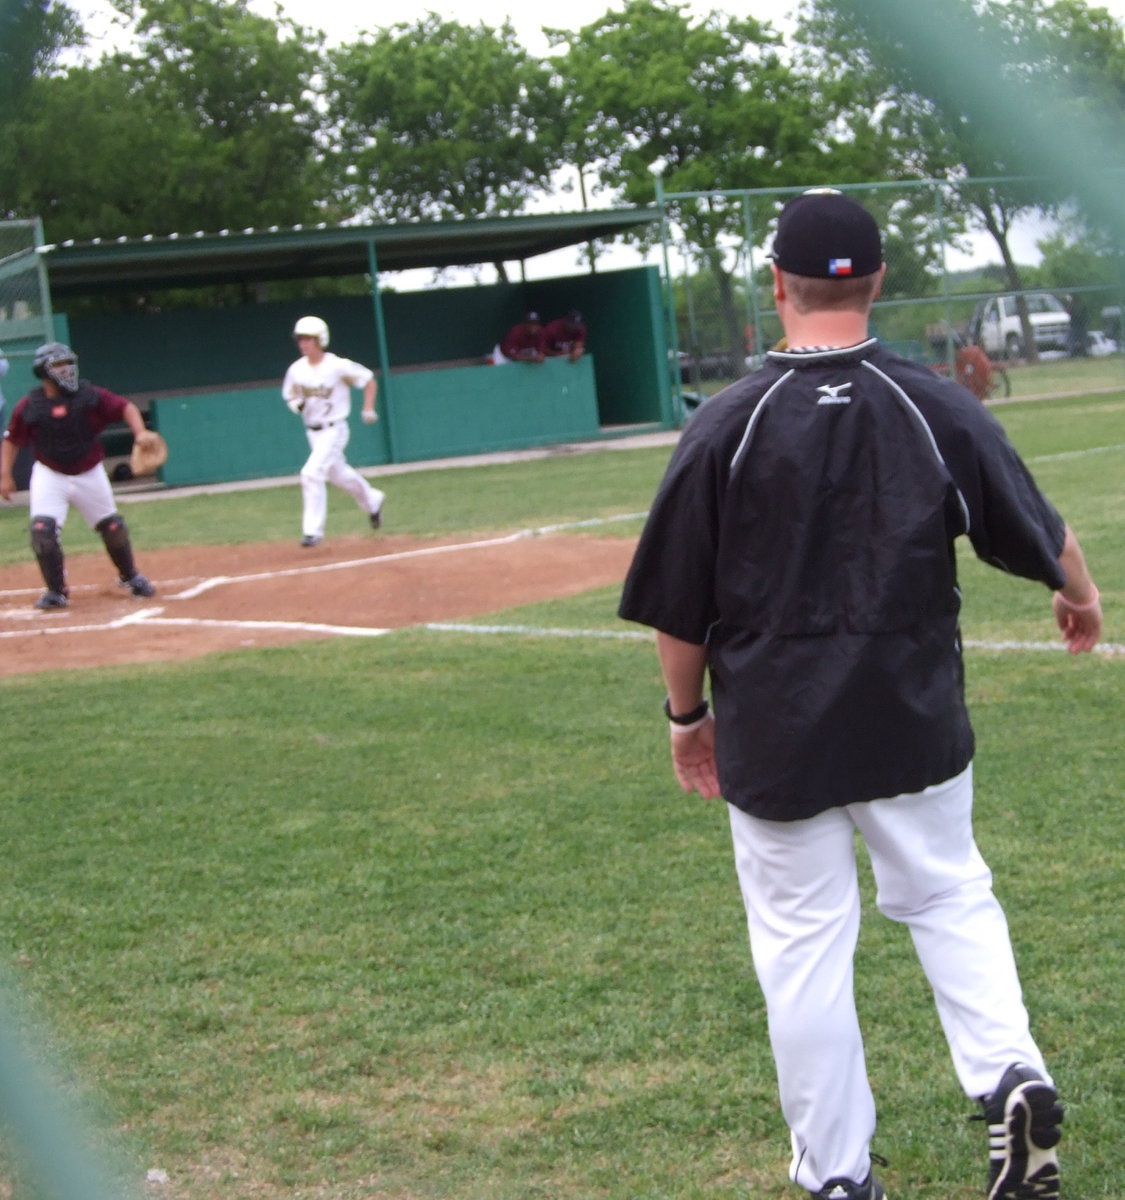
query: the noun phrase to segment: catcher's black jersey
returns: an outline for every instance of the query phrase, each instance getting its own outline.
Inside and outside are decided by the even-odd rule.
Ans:
[[[693,415],[674,454],[649,516],[625,585],[619,614],[707,648],[717,723],[717,757],[724,798],[748,812],[768,819],[799,819],[838,805],[921,790],[958,774],[972,758],[973,737],[964,703],[954,540],[965,533],[982,560],[1057,589],[1064,581],[1058,562],[1066,526],[1036,485],[997,422],[970,392],[890,352],[873,339],[845,350],[769,354],[765,367],[711,399]]]

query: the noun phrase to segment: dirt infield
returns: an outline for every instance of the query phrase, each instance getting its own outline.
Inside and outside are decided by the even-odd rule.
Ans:
[[[103,553],[68,558],[69,609],[44,613],[32,607],[43,586],[34,561],[4,569],[0,596],[0,676],[138,662],[181,660],[216,652],[337,636],[368,637],[380,631],[434,621],[465,619],[510,606],[566,596],[623,580],[635,540],[554,533],[464,540],[420,541],[396,536],[336,538],[308,550],[291,543],[140,551],[140,566],[159,588],[155,598],[136,600],[116,585],[113,568]]]

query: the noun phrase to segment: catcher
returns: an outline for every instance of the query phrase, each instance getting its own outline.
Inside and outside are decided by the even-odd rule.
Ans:
[[[0,445],[0,496],[9,501],[16,490],[13,471],[18,447],[30,445],[35,457],[29,488],[31,545],[47,588],[35,603],[42,610],[68,608],[69,598],[60,535],[71,504],[102,538],[108,554],[118,572],[120,585],[136,597],[151,597],[157,589],[137,570],[127,527],[118,511],[103,463],[106,451],[97,435],[110,424],[123,420],[134,434],[134,445],[155,447],[158,455],[164,453],[161,436],[146,429],[138,407],[126,398],[79,378],[77,357],[67,345],[53,341],[36,349],[32,372],[43,382],[17,403]]]

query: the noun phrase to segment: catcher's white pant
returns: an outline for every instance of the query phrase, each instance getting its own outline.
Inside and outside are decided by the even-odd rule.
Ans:
[[[109,479],[102,463],[78,475],[63,474],[38,461],[33,464],[29,482],[29,516],[52,517],[61,531],[71,505],[77,509],[91,528],[116,512],[116,505]]]
[[[991,889],[992,878],[972,834],[972,766],[960,775],[919,793],[832,809],[805,821],[764,822],[729,806],[738,877],[746,908],[754,966],[765,997],[783,1112],[793,1139],[790,1179],[814,1193],[835,1175],[862,1182],[870,1168],[869,1146],[875,1127],[875,1111],[853,997],[853,957],[860,921],[854,833],[858,830],[867,846],[877,887],[876,904],[884,915],[907,925],[932,990],[958,1078],[968,1096],[976,1098],[993,1091],[1007,1065],[1022,1060],[1050,1076],[1031,1036],[1005,917]]]
[[[327,511],[327,482],[331,482],[352,496],[360,508],[370,514],[380,511],[386,495],[372,486],[353,468],[345,461],[345,450],[351,433],[347,420],[340,420],[319,430],[305,428],[311,452],[300,473],[303,497],[303,536],[324,537]]]

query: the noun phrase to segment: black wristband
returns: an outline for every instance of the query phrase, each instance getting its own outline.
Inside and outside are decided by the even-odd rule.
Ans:
[[[709,703],[705,697],[696,708],[685,714],[673,714],[670,705],[670,699],[666,697],[663,706],[663,710],[666,716],[673,724],[685,726],[694,724],[704,718],[709,711]]]

